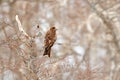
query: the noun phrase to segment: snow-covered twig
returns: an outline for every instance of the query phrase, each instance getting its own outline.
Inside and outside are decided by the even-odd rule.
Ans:
[[[16,17],[15,17],[18,24],[19,31],[24,35],[27,37],[29,37],[29,36],[25,31],[23,28],[19,18],[17,14]]]

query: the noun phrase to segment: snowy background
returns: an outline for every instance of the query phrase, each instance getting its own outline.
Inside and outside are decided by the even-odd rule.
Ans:
[[[0,80],[120,80],[120,40],[119,42],[120,36],[120,1],[118,0],[0,0]],[[51,53],[51,57],[43,56],[44,48],[44,39],[46,32],[51,26],[55,26],[57,29],[57,40],[52,48]],[[18,15],[20,21],[23,29],[27,34],[29,38],[25,36],[25,34],[20,31],[18,22],[16,20],[16,15]],[[39,24],[39,28],[37,27]]]

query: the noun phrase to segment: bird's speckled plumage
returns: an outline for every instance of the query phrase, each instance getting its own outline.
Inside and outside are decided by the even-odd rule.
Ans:
[[[55,27],[51,27],[50,30],[48,30],[45,36],[44,45],[45,48],[43,56],[46,55],[48,55],[50,57],[51,48],[54,44],[56,40],[56,28]]]

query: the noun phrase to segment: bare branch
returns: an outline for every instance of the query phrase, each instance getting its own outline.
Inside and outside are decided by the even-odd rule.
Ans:
[[[19,18],[17,14],[16,17],[15,17],[18,24],[19,31],[26,36],[29,37],[29,36],[25,31],[23,28]]]

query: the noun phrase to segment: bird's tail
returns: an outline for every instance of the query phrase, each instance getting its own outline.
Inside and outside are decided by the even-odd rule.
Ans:
[[[48,55],[50,58],[51,47],[46,47],[44,52],[43,56]]]

